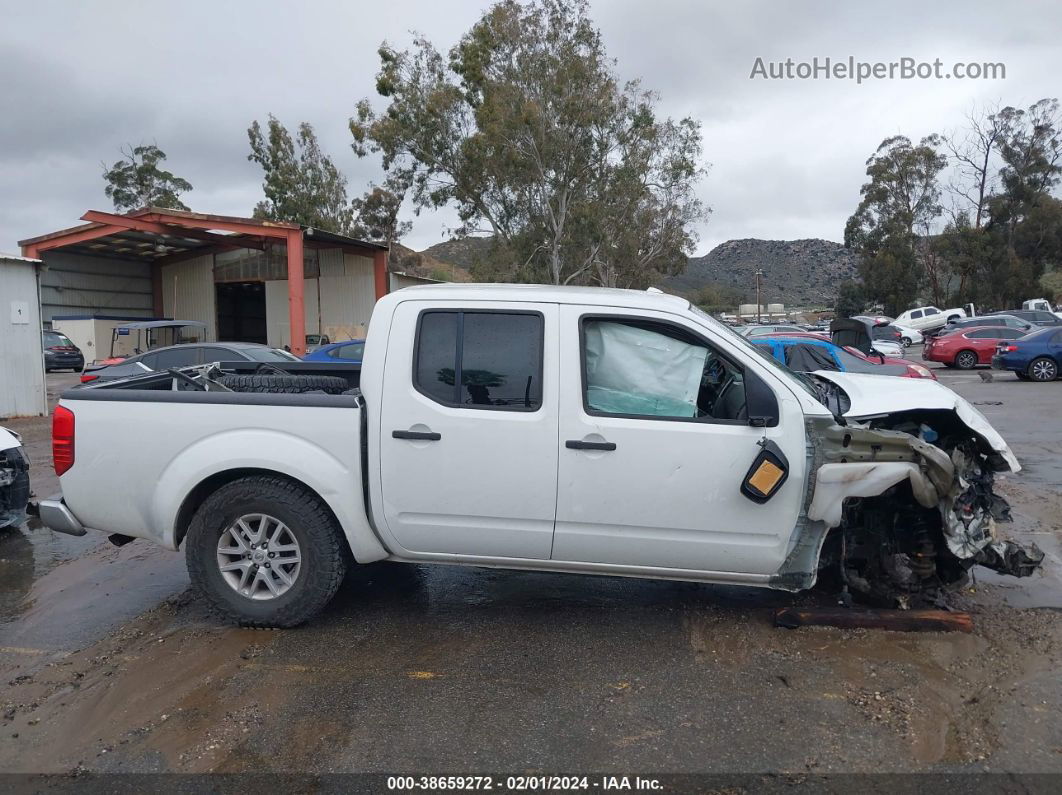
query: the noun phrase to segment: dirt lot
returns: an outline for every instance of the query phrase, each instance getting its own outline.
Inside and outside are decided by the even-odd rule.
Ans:
[[[1015,522],[1004,530],[1020,540],[1035,540],[1048,554],[1043,573],[1021,582],[978,573],[977,582],[954,600],[974,613],[974,635],[772,628],[769,618],[776,605],[829,602],[829,597],[623,579],[378,564],[354,572],[327,613],[307,627],[289,631],[251,631],[219,625],[188,592],[182,557],[138,542],[116,550],[97,537],[67,539],[31,525],[0,539],[0,664],[3,668],[0,770],[34,772],[315,772],[358,771],[438,773],[591,771],[625,773],[771,772],[797,776],[831,772],[1062,772],[1062,425],[1062,384],[1021,384],[1008,375],[984,384],[976,374],[945,372],[941,379],[976,404],[1011,443],[1026,469],[1000,485],[1014,507]],[[12,421],[30,446],[38,495],[54,492],[44,421]]]

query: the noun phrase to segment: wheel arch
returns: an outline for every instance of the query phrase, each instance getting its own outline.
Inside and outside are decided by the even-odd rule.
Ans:
[[[192,488],[182,502],[175,517],[173,541],[174,547],[178,547],[183,543],[193,516],[198,509],[209,496],[225,485],[247,477],[261,476],[277,478],[286,481],[304,489],[324,507],[333,521],[342,531],[342,524],[329,502],[313,488],[304,482],[286,473],[266,468],[252,468],[245,467],[224,470],[209,476]]]

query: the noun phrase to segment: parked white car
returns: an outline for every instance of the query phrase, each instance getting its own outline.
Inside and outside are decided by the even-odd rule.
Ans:
[[[914,345],[922,344],[924,341],[924,336],[919,330],[910,326],[906,326],[899,323],[893,323],[902,333],[901,342],[904,348]]]
[[[954,308],[942,310],[934,306],[924,306],[907,310],[899,315],[894,321],[897,325],[906,326],[923,332],[944,326],[951,319],[967,317],[966,311],[961,308]]]
[[[22,446],[20,435],[0,426],[0,529],[18,526],[25,520],[27,504],[30,496],[29,473],[29,461]]]
[[[332,598],[349,564],[384,560],[726,583],[799,591],[813,586],[820,571],[833,566],[856,594],[902,606],[959,582],[976,562],[1015,575],[1029,574],[1043,557],[996,536],[995,521],[1006,518],[1006,502],[992,491],[993,472],[1021,469],[1009,447],[976,408],[937,381],[827,372],[799,376],[718,321],[677,296],[607,289],[504,285],[434,285],[399,290],[376,303],[368,332],[359,390],[336,392],[322,376],[300,390],[300,376],[275,372],[227,375],[206,364],[69,390],[54,412],[54,460],[63,494],[40,503],[41,520],[52,529],[77,535],[92,527],[112,534],[116,544],[143,537],[172,549],[184,548],[193,586],[226,618],[252,626],[292,626],[311,618]]]

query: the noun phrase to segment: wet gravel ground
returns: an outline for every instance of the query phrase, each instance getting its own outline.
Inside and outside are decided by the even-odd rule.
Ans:
[[[1027,384],[1002,374],[985,384],[976,373],[941,372],[941,379],[976,404],[1009,441],[1026,469],[999,484],[1014,506],[1015,522],[1004,529],[1022,541],[1034,540],[1049,554],[1044,573],[1020,582],[981,574],[955,602],[974,613],[975,634],[899,633],[812,628],[789,631],[770,626],[774,606],[830,602],[826,594],[799,595],[678,583],[378,563],[355,571],[323,617],[296,631],[252,631],[219,625],[187,591],[182,557],[138,542],[116,550],[98,536],[72,540],[30,525],[0,538],[0,739],[0,770],[36,772],[300,772],[369,771],[434,773],[599,771],[620,773],[773,772],[789,774],[900,771],[1062,772],[1062,563],[1059,552],[1062,535],[1062,384]],[[50,471],[46,421],[10,421],[27,439],[39,495],[56,490]]]

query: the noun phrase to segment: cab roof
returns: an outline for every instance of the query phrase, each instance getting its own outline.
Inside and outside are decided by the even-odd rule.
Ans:
[[[691,306],[687,299],[666,293],[612,288],[542,285],[538,284],[493,284],[445,283],[439,284],[411,286],[392,293],[400,300],[504,301],[611,306],[669,311],[686,310]]]

